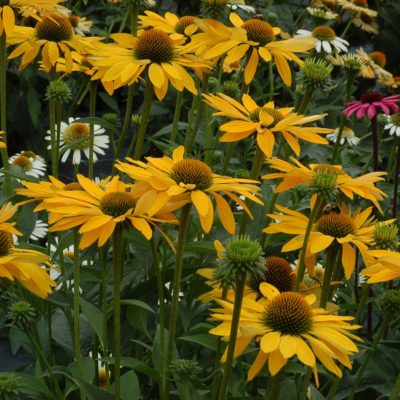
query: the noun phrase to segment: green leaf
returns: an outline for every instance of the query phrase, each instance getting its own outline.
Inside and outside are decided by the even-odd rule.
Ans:
[[[140,399],[140,388],[139,381],[135,372],[130,371],[121,376],[121,400],[136,400]],[[114,391],[114,385],[115,384],[111,385],[111,390]]]
[[[182,340],[195,343],[205,347],[213,351],[216,351],[219,338],[216,336],[211,335],[207,334],[197,334],[199,335],[187,336],[183,336],[178,338],[178,340]]]
[[[111,393],[105,391],[92,384],[78,378],[74,378],[73,380],[79,385],[79,387],[83,389],[86,394],[88,400],[115,400],[115,396]]]
[[[84,314],[97,335],[102,343],[103,314],[102,311],[86,300],[82,297],[80,297],[80,303],[82,310],[83,314]]]
[[[123,305],[127,305],[139,307],[151,312],[154,313],[154,310],[146,303],[140,300],[128,299],[124,299],[126,300],[121,300],[121,304]]]

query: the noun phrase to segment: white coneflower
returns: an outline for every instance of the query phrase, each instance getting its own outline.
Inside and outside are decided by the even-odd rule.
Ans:
[[[313,36],[316,40],[315,48],[318,53],[322,52],[331,53],[335,50],[339,53],[348,51],[349,43],[345,40],[337,36],[334,30],[327,26],[319,26],[310,31],[301,29],[296,32],[298,36]]]
[[[254,7],[246,5],[244,0],[231,0],[227,5],[232,11],[236,11],[239,9],[247,12],[248,13],[254,13],[256,12]]]
[[[46,237],[48,233],[48,224],[45,222],[39,219],[37,219],[33,230],[30,236],[30,240],[38,240],[42,239]]]
[[[358,145],[361,139],[357,137],[352,129],[346,126],[343,128],[342,135],[340,140],[340,144],[343,145],[346,141],[350,146],[357,145]],[[326,139],[331,141],[336,144],[338,138],[339,128],[336,128],[333,133],[326,135]]]
[[[61,122],[60,131],[60,146],[69,145],[72,147],[67,148],[63,154],[61,161],[65,163],[72,150],[73,154],[73,165],[79,165],[81,161],[81,153],[82,151],[89,160],[90,146],[90,129],[89,124],[80,122],[72,117],[68,119],[68,124],[64,122]],[[106,135],[101,135],[106,131],[100,125],[94,125],[93,152],[93,161],[97,162],[97,154],[104,155],[105,153],[103,149],[108,149],[109,145],[109,137]],[[47,130],[48,134],[45,139],[51,142],[51,138],[50,131]],[[51,143],[47,148],[51,150]]]
[[[9,158],[9,164],[12,166],[16,166],[20,168],[22,173],[26,175],[32,176],[38,178],[45,175],[46,171],[46,164],[44,159],[40,156],[30,151],[23,151],[16,154]]]
[[[73,28],[75,34],[82,36],[86,36],[84,35],[91,31],[90,30],[93,24],[93,22],[89,20],[88,21],[86,17],[80,17],[76,15],[69,15],[68,18]]]
[[[310,15],[314,16],[314,17],[326,20],[335,20],[338,16],[338,14],[331,11],[329,9],[316,7],[307,7],[306,9]]]
[[[390,116],[386,116],[387,120],[387,124],[383,128],[389,130],[389,134],[391,135],[395,135],[400,138],[400,113],[396,113]]]

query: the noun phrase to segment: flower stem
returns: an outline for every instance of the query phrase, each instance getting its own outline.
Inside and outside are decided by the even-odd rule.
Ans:
[[[119,135],[118,144],[115,153],[115,160],[119,159],[121,155],[122,149],[125,139],[130,127],[131,121],[133,104],[134,90],[135,86],[133,84],[129,86],[128,87],[128,92],[127,103],[125,113],[124,120],[120,136]]]
[[[275,376],[271,376],[270,379],[265,395],[265,400],[275,400],[279,398],[281,384],[284,376],[283,367]]]
[[[135,160],[139,160],[141,155],[146,132],[149,120],[150,111],[154,92],[153,85],[148,77],[146,81],[146,86],[144,95],[144,99],[142,112],[140,124],[138,131],[134,153],[133,158]]]
[[[89,179],[93,179],[94,171],[94,123],[90,121],[89,127],[90,125],[90,132],[89,155],[89,160],[88,175]],[[96,112],[96,105],[97,85],[97,81],[90,81],[90,96],[89,117],[94,119]]]
[[[378,172],[379,168],[379,138],[377,121],[377,117],[375,115],[371,120],[372,141],[373,149],[373,170]]]
[[[332,276],[335,268],[336,263],[335,262],[337,258],[338,254],[338,249],[336,245],[331,245],[326,251],[326,258],[325,263],[324,276],[321,293],[320,304],[320,308],[326,308],[327,303],[329,300],[331,285]]]
[[[355,395],[360,383],[366,369],[372,357],[375,352],[384,332],[389,324],[390,320],[388,316],[385,316],[380,327],[378,331],[375,335],[373,342],[370,348],[364,361],[357,372],[355,380],[352,386],[352,389],[348,400],[354,400]]]
[[[345,37],[355,17],[358,13],[356,13],[352,15],[347,24],[345,27],[345,28],[342,33],[341,36],[342,39],[345,39]]]
[[[113,236],[113,256],[114,278],[114,346],[113,350],[114,354],[114,376],[115,400],[120,400],[121,391],[120,384],[120,375],[121,353],[121,295],[120,291],[121,289],[121,282],[123,262],[123,254],[124,244],[121,227],[117,226],[114,231]]]
[[[308,390],[311,379],[312,371],[311,367],[307,366],[306,371],[301,389],[299,397],[299,400],[306,400],[307,398]]]
[[[150,241],[151,249],[153,257],[153,266],[157,282],[158,295],[159,299],[159,318],[160,340],[160,374],[163,379],[164,376],[164,340],[165,318],[164,290],[164,287],[161,270],[161,266],[160,261],[154,239],[153,237]],[[162,379],[159,388],[160,395],[159,396],[161,400],[163,398],[163,394]]]
[[[358,307],[357,314],[355,318],[355,322],[356,324],[360,324],[362,321],[362,317],[363,309],[367,301],[369,293],[369,285],[367,284],[365,284],[362,289],[360,301]]]
[[[178,131],[178,127],[181,111],[183,100],[183,91],[178,91],[176,99],[174,114],[171,133],[170,140],[171,144],[176,142],[177,135]]]
[[[311,88],[307,88],[305,91],[304,95],[301,102],[296,111],[299,114],[304,114],[306,111],[309,103],[312,97],[313,93],[313,89]]]
[[[0,153],[3,166],[4,170],[7,172],[9,170],[9,166],[7,146],[7,90],[6,86],[7,82],[6,76],[7,72],[7,62],[6,39],[6,34],[3,29],[3,32],[0,37],[0,129],[3,133],[2,140],[6,146],[0,149]],[[10,197],[12,195],[11,178],[7,173],[4,174],[3,190],[6,197]]]
[[[176,258],[172,290],[172,296],[170,317],[169,330],[166,364],[167,369],[164,374],[163,391],[164,400],[169,398],[169,391],[171,382],[169,376],[168,368],[170,365],[173,358],[173,353],[175,341],[176,329],[178,314],[179,300],[179,296],[183,264],[184,249],[187,237],[189,226],[191,208],[192,204],[191,203],[184,206],[181,211],[179,234],[176,252]]]
[[[225,399],[227,387],[229,382],[230,374],[232,369],[232,365],[239,324],[245,284],[246,278],[246,274],[242,272],[236,276],[235,292],[234,305],[233,313],[228,345],[227,356],[222,380],[219,392],[218,400],[223,400]]]
[[[73,298],[73,310],[74,332],[74,349],[78,374],[79,377],[82,378],[82,357],[80,343],[80,295],[79,291],[80,285],[80,269],[81,267],[79,253],[80,255],[79,246],[79,234],[77,229],[75,229],[74,234],[74,282],[73,289],[74,287]],[[83,394],[81,394],[81,398],[84,399]]]
[[[394,180],[393,197],[392,214],[392,218],[397,218],[398,198],[398,188],[399,184],[400,168],[400,143],[399,141],[397,148],[397,158],[396,163]]]
[[[227,148],[222,169],[221,172],[222,175],[226,175],[226,173],[227,173],[230,161],[234,153],[234,149],[235,149],[237,143],[235,142],[230,142],[227,147]]]
[[[296,277],[295,287],[295,291],[299,291],[299,286],[303,279],[306,267],[305,262],[305,258],[309,240],[313,224],[317,217],[319,213],[321,207],[324,201],[318,196],[317,199],[312,210],[306,229],[304,237],[303,245],[300,256],[299,264]]]

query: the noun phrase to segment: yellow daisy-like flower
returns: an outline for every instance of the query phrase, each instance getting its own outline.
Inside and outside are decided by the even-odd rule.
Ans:
[[[384,282],[400,278],[400,253],[398,252],[387,250],[371,250],[367,252],[367,256],[371,257],[366,268],[361,271],[361,274],[369,278],[367,282],[370,284],[375,283]]]
[[[286,161],[274,158],[268,160],[271,168],[281,172],[264,175],[262,179],[282,179],[274,191],[280,193],[302,184],[309,186],[318,185],[318,180],[327,180],[331,177],[335,188],[352,200],[355,194],[363,198],[369,200],[382,212],[379,202],[388,196],[374,185],[378,182],[384,181],[385,172],[371,172],[356,178],[353,178],[344,171],[340,165],[320,164],[311,164],[307,167],[302,164],[295,158],[291,157],[292,164]],[[314,193],[311,199],[313,205],[318,194]]]
[[[333,315],[323,309],[310,307],[315,301],[315,294],[304,297],[300,293],[290,292],[280,293],[274,286],[261,282],[260,289],[264,297],[257,301],[245,297],[243,300],[235,349],[235,357],[239,356],[255,338],[259,342],[260,350],[248,373],[247,379],[251,380],[259,373],[266,363],[272,376],[276,375],[286,364],[291,357],[297,356],[300,362],[312,368],[318,385],[317,358],[326,369],[339,377],[343,375],[335,360],[350,369],[352,368],[350,357],[359,350],[353,341],[362,340],[350,332],[360,328],[360,326],[348,324],[354,317]],[[227,301],[216,300],[223,308],[213,310],[212,319],[223,322],[209,332],[215,335],[229,338],[233,311],[233,304]]]
[[[0,6],[0,35],[2,35],[5,30],[6,35],[10,35],[14,30],[16,18],[16,14],[22,14],[29,16],[38,21],[42,19],[36,14],[43,13],[53,12],[63,7],[59,4],[65,0],[10,0],[2,2]]]
[[[9,203],[2,206],[0,210],[0,278],[6,278],[12,281],[15,279],[23,286],[34,294],[42,298],[46,298],[51,292],[55,284],[46,271],[40,264],[47,264],[50,258],[45,254],[32,250],[18,248],[14,246],[12,235],[22,235],[15,227],[15,222],[8,222],[14,216],[18,208]]]
[[[36,24],[34,28],[30,27],[16,26],[7,41],[11,45],[18,45],[9,56],[9,60],[22,56],[19,69],[22,70],[35,60],[39,53],[41,54],[41,61],[45,68],[50,69],[55,68],[61,54],[65,59],[65,67],[67,72],[71,72],[73,67],[73,59],[71,53],[87,46],[95,40],[90,40],[74,34],[73,27],[68,18],[61,14],[51,13],[42,17],[42,20]]]
[[[151,83],[153,84],[155,93],[158,99],[162,100],[165,96],[170,82],[177,91],[189,90],[192,94],[197,94],[196,86],[192,77],[185,68],[202,68],[209,69],[209,63],[203,61],[190,53],[190,48],[182,45],[173,40],[167,33],[159,29],[148,29],[141,31],[138,37],[123,33],[109,35],[119,45],[107,45],[106,52],[103,44],[93,56],[88,58],[91,63],[101,71],[101,79],[103,83],[111,83],[114,89],[135,83],[142,73],[147,72]],[[97,80],[97,73],[92,77]]]
[[[220,130],[225,133],[220,139],[221,142],[234,142],[242,140],[255,133],[258,145],[267,158],[272,156],[275,142],[275,135],[281,134],[296,155],[300,155],[300,146],[297,139],[320,144],[328,144],[327,140],[318,135],[323,134],[331,133],[333,129],[314,127],[308,127],[298,126],[311,122],[319,120],[325,116],[323,115],[306,116],[293,112],[293,108],[275,108],[274,102],[268,102],[262,106],[258,106],[255,102],[248,94],[244,94],[242,98],[242,103],[222,93],[215,95],[203,95],[207,104],[218,111],[213,114],[216,116],[225,116],[233,120],[220,126]]]
[[[280,28],[273,27],[266,22],[257,18],[251,18],[244,22],[236,13],[230,13],[230,20],[235,27],[230,29],[230,34],[224,38],[220,33],[216,37],[209,33],[210,44],[214,44],[204,55],[205,59],[212,59],[226,54],[225,63],[230,64],[242,60],[247,54],[248,58],[244,70],[244,75],[245,83],[249,84],[253,79],[258,67],[260,57],[267,63],[274,61],[279,74],[286,85],[290,86],[292,82],[292,76],[288,60],[293,61],[302,67],[303,63],[295,53],[304,53],[314,47],[315,40],[312,38],[294,38],[286,40],[276,41],[276,35],[280,33]],[[193,41],[199,41],[194,34]],[[204,23],[202,26],[208,29]],[[199,38],[204,39],[201,35]]]
[[[49,231],[62,231],[78,227],[81,234],[80,249],[86,248],[97,241],[99,246],[103,246],[113,233],[117,225],[126,221],[150,240],[152,236],[152,227],[158,229],[156,222],[164,222],[177,223],[176,217],[163,209],[155,218],[148,217],[145,213],[146,205],[140,198],[137,202],[130,190],[130,186],[120,181],[118,176],[112,178],[105,188],[81,175],[77,175],[81,190],[58,190],[55,195],[43,200],[43,206],[50,212],[49,221],[52,225]]]
[[[346,279],[350,278],[355,266],[356,258],[356,253],[355,246],[366,261],[367,257],[366,252],[370,246],[374,244],[374,235],[375,225],[371,216],[373,209],[374,208],[370,207],[362,211],[358,208],[352,215],[344,204],[341,207],[325,213],[313,224],[305,255],[305,263],[310,274],[312,274],[316,261],[316,255],[331,246],[335,244],[339,246],[341,250],[341,261],[343,266]],[[299,212],[277,205],[275,205],[280,214],[268,214],[270,218],[280,221],[271,224],[262,231],[269,234],[280,233],[284,233],[296,235],[293,239],[289,240],[282,248],[283,252],[293,251],[303,247],[304,237],[308,223],[309,218]],[[385,225],[390,224],[395,220],[388,220],[379,223]]]
[[[337,4],[343,8],[346,11],[351,14],[356,14],[363,13],[368,16],[371,17],[376,17],[379,13],[375,10],[373,10],[368,7],[368,1],[366,0],[337,0]]]
[[[148,28],[152,27],[163,31],[170,35],[171,38],[182,41],[184,43],[187,39],[189,37],[198,30],[198,26],[194,23],[197,17],[192,16],[188,16],[178,17],[177,15],[170,12],[165,13],[164,17],[151,11],[144,11],[144,15],[140,15],[138,18],[140,21],[142,28]]]
[[[211,229],[214,217],[214,207],[210,195],[215,200],[221,223],[230,234],[235,234],[235,220],[230,206],[222,195],[225,195],[243,208],[252,219],[251,213],[244,201],[240,199],[238,195],[244,196],[249,200],[261,205],[264,203],[255,196],[260,189],[257,185],[259,182],[253,180],[234,178],[214,174],[208,165],[201,161],[193,159],[184,159],[184,146],[179,146],[173,151],[172,158],[165,156],[161,158],[147,157],[147,163],[126,158],[131,164],[117,161],[116,168],[129,176],[137,182],[132,189],[134,194],[138,197],[146,199],[148,215],[153,215],[169,201],[179,200],[182,204],[193,203],[198,213],[203,230],[208,233]]]

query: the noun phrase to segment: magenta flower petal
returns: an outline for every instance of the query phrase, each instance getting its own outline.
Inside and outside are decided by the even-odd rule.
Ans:
[[[372,104],[368,106],[367,114],[369,118],[370,119],[374,118],[376,114],[377,111],[374,105]]]

